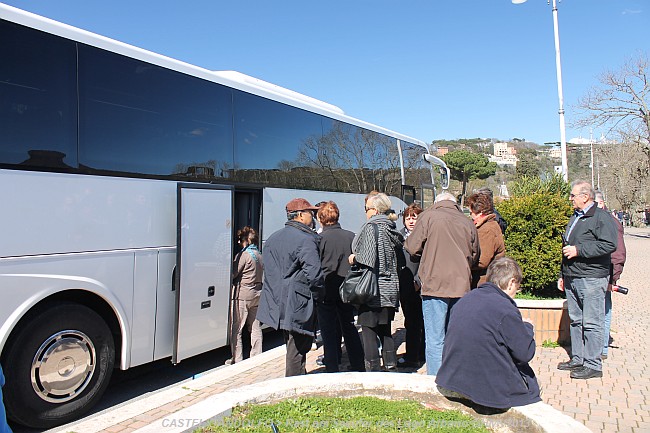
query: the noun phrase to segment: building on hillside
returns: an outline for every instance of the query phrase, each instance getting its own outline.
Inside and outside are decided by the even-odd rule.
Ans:
[[[500,142],[498,143],[494,143],[494,154],[489,158],[491,162],[496,162],[500,166],[516,166],[517,164],[516,149],[512,146],[507,143]]]
[[[441,157],[445,155],[449,152],[449,148],[446,146],[442,146],[437,148],[436,156]]]

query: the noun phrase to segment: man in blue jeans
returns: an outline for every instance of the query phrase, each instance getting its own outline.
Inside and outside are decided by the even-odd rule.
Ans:
[[[588,379],[602,376],[602,361],[601,356],[604,338],[605,304],[605,294],[609,283],[611,259],[611,253],[615,251],[617,246],[617,234],[609,213],[597,207],[594,201],[595,193],[590,183],[583,181],[577,181],[572,184],[570,197],[575,211],[568,224],[563,240],[561,276],[558,282],[558,288],[566,292],[570,320],[571,352],[571,360],[557,364],[558,370],[571,370],[570,377],[574,379]]]
[[[436,375],[441,365],[444,342],[449,315],[454,304],[464,295],[469,292],[471,283],[471,268],[478,263],[480,252],[477,230],[473,222],[463,214],[453,194],[443,193],[436,197],[434,205],[421,213],[413,230],[405,242],[404,246],[411,256],[421,257],[418,273],[422,285],[421,290],[425,337],[425,355],[428,375]]]

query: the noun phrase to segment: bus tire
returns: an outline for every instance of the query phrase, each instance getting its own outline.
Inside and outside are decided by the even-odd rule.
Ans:
[[[105,321],[94,311],[83,305],[71,303],[56,303],[34,315],[13,335],[3,357],[6,382],[3,391],[4,401],[8,418],[23,425],[34,428],[49,428],[72,421],[86,412],[100,399],[110,380],[115,360],[115,353],[113,337]]]

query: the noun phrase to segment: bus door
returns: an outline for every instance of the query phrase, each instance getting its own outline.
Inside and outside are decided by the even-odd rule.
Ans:
[[[176,301],[176,316],[172,362],[177,363],[186,358],[226,345],[228,340],[229,305],[233,243],[232,232],[232,219],[233,189],[228,186],[179,183],[177,189],[177,258],[175,279]]]
[[[436,196],[436,192],[434,184],[422,183],[420,191],[420,205],[422,209],[426,209],[434,204]]]

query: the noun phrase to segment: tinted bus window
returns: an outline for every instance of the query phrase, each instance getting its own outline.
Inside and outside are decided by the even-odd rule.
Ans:
[[[193,177],[221,177],[233,164],[231,108],[231,90],[220,85],[133,59],[79,44],[80,107],[80,165],[95,170],[161,175],[185,175]]]
[[[419,188],[423,183],[428,184],[432,183],[431,172],[431,165],[423,160],[423,155],[426,151],[422,147],[405,141],[401,141],[403,159],[405,175],[405,184]]]
[[[304,157],[304,149],[307,144],[320,138],[322,134],[321,116],[313,113],[243,92],[234,90],[235,157],[235,168],[233,178],[240,181],[277,185],[291,188],[320,189],[319,171]]]
[[[323,168],[330,173],[331,182],[336,182],[331,189],[359,193],[366,193],[372,190],[377,190],[392,194],[399,194],[401,183],[401,177],[398,151],[395,139],[382,134],[332,119],[328,119],[325,125],[323,138],[310,150],[314,158],[318,158]]]
[[[73,42],[48,34],[0,20],[0,162],[4,164],[17,164],[28,167],[63,169],[77,167],[76,110],[76,50]]]

